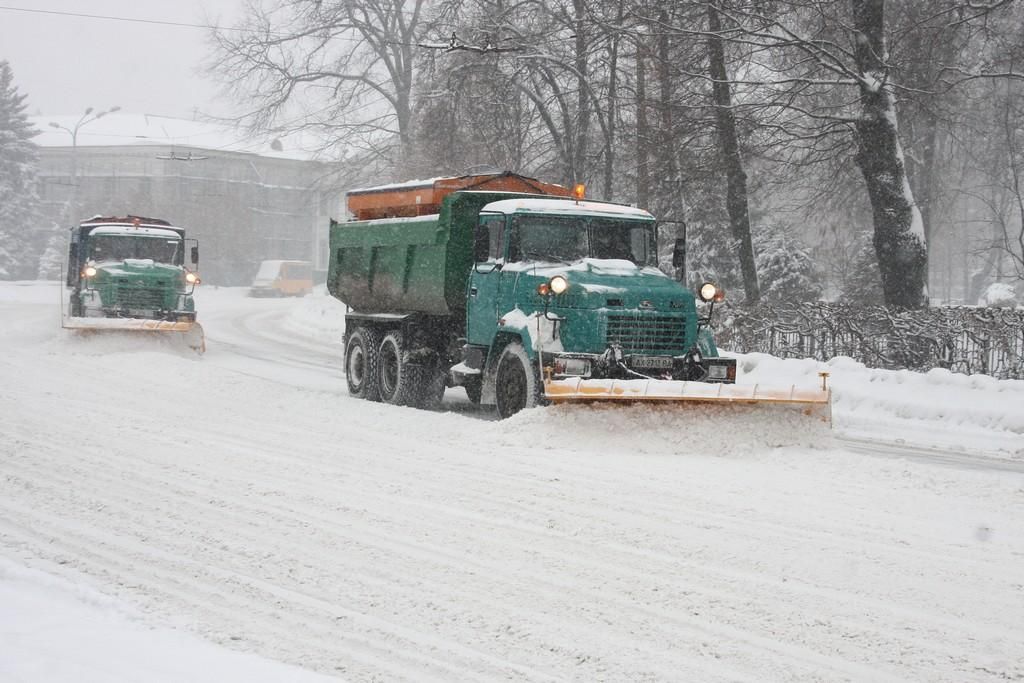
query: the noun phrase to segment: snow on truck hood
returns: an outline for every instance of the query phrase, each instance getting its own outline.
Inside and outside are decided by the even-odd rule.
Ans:
[[[109,275],[136,275],[149,272],[165,272],[169,271],[180,272],[182,268],[174,264],[162,262],[158,262],[153,259],[141,259],[130,258],[122,260],[93,261],[94,266]]]
[[[602,259],[586,257],[570,263],[542,262],[527,261],[508,263],[503,266],[503,272],[524,272],[542,277],[552,277],[559,274],[572,273],[593,273],[598,275],[635,276],[643,275],[652,276],[658,276],[671,280],[666,274],[657,268],[650,266],[639,266],[628,260],[622,259]]]

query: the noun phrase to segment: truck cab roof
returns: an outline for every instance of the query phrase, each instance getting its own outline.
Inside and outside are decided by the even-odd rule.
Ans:
[[[561,213],[578,215],[585,214],[607,217],[629,218],[641,220],[655,220],[654,216],[645,210],[621,204],[583,200],[576,201],[569,198],[564,199],[537,197],[524,197],[499,200],[485,205],[480,211],[506,214],[521,213]]]
[[[100,225],[90,230],[90,235],[94,236],[103,235],[117,235],[138,236],[159,237],[173,239],[180,239],[181,235],[176,231],[169,228],[141,226],[137,227],[130,225]]]

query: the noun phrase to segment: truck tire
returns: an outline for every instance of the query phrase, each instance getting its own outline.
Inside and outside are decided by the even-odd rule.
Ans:
[[[367,327],[361,326],[351,332],[345,348],[345,365],[346,379],[350,395],[359,398],[372,401],[380,401],[378,378],[380,336],[377,331]]]
[[[530,360],[520,342],[515,341],[508,344],[502,351],[498,360],[495,381],[495,393],[497,413],[501,419],[508,418],[522,410],[535,407],[541,403],[541,386],[535,366]]]
[[[400,331],[393,331],[384,336],[380,344],[378,358],[378,386],[381,400],[392,405],[405,405],[416,406],[421,405],[430,379],[428,367],[409,363],[405,360],[406,354],[403,335]]]

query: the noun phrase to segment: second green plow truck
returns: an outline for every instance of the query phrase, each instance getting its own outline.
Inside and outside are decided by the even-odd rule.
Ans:
[[[197,322],[193,293],[200,279],[195,271],[198,265],[198,242],[185,236],[185,230],[164,220],[130,215],[119,217],[95,216],[72,228],[69,243],[66,285],[69,291],[67,316],[62,316],[62,327],[84,333],[139,332],[176,339],[201,354],[205,348],[203,329]]]
[[[828,407],[828,391],[768,390],[735,385],[736,360],[720,356],[710,333],[708,316],[720,294],[710,282],[696,295],[708,303],[708,313],[699,313],[694,292],[657,269],[656,220],[647,211],[617,204],[584,200],[564,188],[508,173],[440,179],[351,191],[347,203],[356,220],[331,223],[328,290],[346,304],[345,369],[350,394],[360,398],[425,408],[438,404],[447,386],[462,385],[471,401],[495,406],[501,418],[547,401],[698,401],[769,402]]]

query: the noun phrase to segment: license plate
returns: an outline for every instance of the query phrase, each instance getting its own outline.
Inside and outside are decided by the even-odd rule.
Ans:
[[[632,366],[636,368],[669,369],[673,368],[673,360],[671,357],[659,356],[636,356],[631,359]]]

